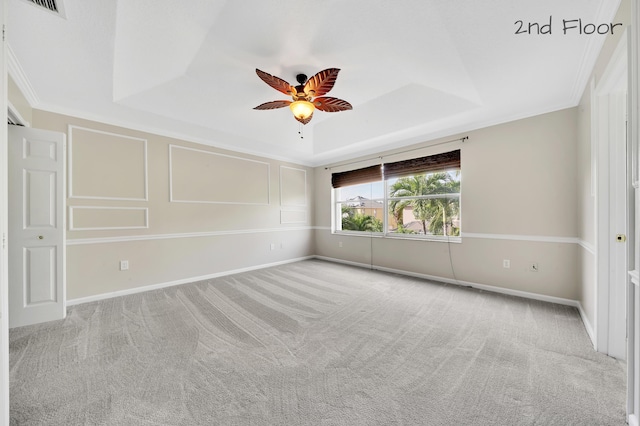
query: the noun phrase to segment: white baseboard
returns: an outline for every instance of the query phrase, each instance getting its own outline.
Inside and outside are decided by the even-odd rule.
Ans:
[[[487,291],[542,301],[580,308],[580,303],[575,300],[562,298],[540,294],[482,284],[464,281],[424,274],[389,268],[355,262],[347,261],[340,259],[321,256],[315,256],[315,258],[332,262],[339,263],[387,272],[430,280],[440,282],[457,285],[475,288]],[[586,319],[585,315],[582,320]]]
[[[594,348],[595,350],[596,346],[595,333],[593,328],[580,302],[578,301],[577,303],[577,307],[584,325],[587,333],[591,341]]]
[[[273,263],[257,265],[249,267],[224,271],[216,273],[199,276],[190,277],[178,280],[167,282],[154,284],[128,289],[79,298],[67,300],[66,305],[71,306],[122,296],[144,292],[188,283],[230,275],[282,265],[297,262],[314,258],[314,256],[307,256]]]

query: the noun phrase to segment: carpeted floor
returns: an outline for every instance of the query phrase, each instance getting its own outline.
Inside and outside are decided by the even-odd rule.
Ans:
[[[505,425],[625,425],[625,364],[594,352],[576,309],[316,260],[312,260],[73,307],[65,320],[10,331],[11,425]]]

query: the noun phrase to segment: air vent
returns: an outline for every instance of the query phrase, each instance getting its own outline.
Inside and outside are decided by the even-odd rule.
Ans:
[[[7,123],[11,125],[25,126],[25,124],[27,124],[23,118],[20,114],[10,102],[8,102],[7,117]]]
[[[43,9],[60,17],[66,19],[65,9],[63,4],[64,0],[22,0],[23,2],[28,3],[37,7],[40,9]]]
[[[34,4],[38,6],[43,7],[50,11],[57,13],[59,13],[58,5],[56,0],[27,0]]]
[[[9,115],[8,115],[7,119],[7,123],[8,125],[12,125],[23,126],[23,124],[19,123],[13,116]]]

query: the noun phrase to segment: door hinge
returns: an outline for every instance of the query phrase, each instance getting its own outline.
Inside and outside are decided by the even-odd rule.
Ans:
[[[2,249],[5,249],[6,247],[6,233],[3,233],[2,236]]]
[[[2,39],[4,43],[5,40],[6,24],[3,24],[2,31]]]

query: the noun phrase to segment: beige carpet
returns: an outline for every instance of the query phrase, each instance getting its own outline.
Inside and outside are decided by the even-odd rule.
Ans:
[[[15,329],[10,332],[11,425],[560,425],[625,425],[625,365],[593,351],[576,309],[320,261],[312,260],[212,280],[72,307],[66,320]]]

